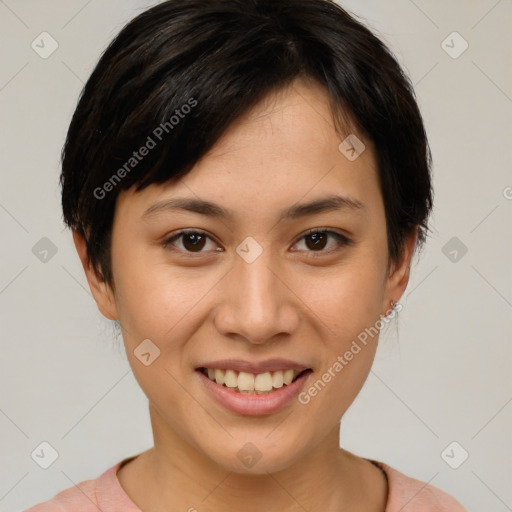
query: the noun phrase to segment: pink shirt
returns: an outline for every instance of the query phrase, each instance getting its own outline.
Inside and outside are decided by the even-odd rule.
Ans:
[[[116,474],[122,464],[133,458],[133,456],[118,463],[109,469],[96,479],[83,481],[76,486],[67,489],[59,493],[49,501],[34,506],[24,512],[100,512],[142,512],[131,500],[121,486]],[[389,491],[386,512],[467,512],[456,500],[444,492],[433,486],[407,476],[381,462],[371,461],[383,470],[387,477]]]

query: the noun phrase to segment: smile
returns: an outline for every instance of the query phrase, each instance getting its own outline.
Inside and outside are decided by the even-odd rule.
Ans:
[[[313,372],[312,368],[299,362],[281,358],[268,359],[260,361],[230,358],[216,361],[204,361],[195,367],[196,373],[206,395],[212,398],[214,402],[233,413],[246,416],[253,416],[274,414],[293,404],[296,398]]]
[[[254,394],[259,395],[272,393],[281,388],[289,385],[297,379],[300,375],[308,370],[299,371],[292,369],[269,371],[261,373],[253,373],[229,369],[207,368],[202,368],[198,369],[212,381],[232,391],[244,394]]]

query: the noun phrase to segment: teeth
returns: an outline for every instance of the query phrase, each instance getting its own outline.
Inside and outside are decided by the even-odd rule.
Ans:
[[[236,388],[238,385],[238,380],[237,375],[234,370],[226,370],[224,384],[228,387]]]
[[[284,384],[289,385],[292,381],[294,377],[294,370],[285,370],[283,374],[283,380]]]
[[[238,389],[241,391],[253,391],[255,388],[255,379],[253,374],[252,373],[240,372],[238,376]]]
[[[273,385],[272,382],[272,377],[269,371],[261,374],[257,374],[254,380],[254,389],[258,391],[270,391]]]
[[[223,385],[224,383],[225,372],[221,370],[217,369],[215,369],[214,372],[215,380],[219,385]]]
[[[283,379],[283,372],[281,371],[277,371],[272,373],[272,383],[273,387],[277,389],[282,387],[284,382]]]
[[[208,368],[205,372],[210,380],[236,391],[247,394],[264,394],[287,385],[291,384],[293,380],[300,372],[292,369],[256,374],[245,372],[237,372],[231,369],[225,370]]]

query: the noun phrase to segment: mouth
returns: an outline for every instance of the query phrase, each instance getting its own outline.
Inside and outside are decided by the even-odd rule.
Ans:
[[[261,395],[270,394],[282,388],[290,385],[306,373],[311,372],[310,368],[301,370],[293,369],[285,369],[256,373],[244,371],[238,371],[234,369],[226,369],[199,367],[198,370],[209,379],[217,384],[226,388],[231,391],[242,394],[257,395]]]
[[[285,359],[271,359],[258,362],[244,360],[226,359],[216,361],[204,362],[195,369],[204,390],[209,397],[228,410],[239,415],[249,416],[268,415],[276,413],[291,405],[297,396],[306,384],[313,369],[299,363]]]

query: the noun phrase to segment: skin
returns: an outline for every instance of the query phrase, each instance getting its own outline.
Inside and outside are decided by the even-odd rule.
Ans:
[[[236,414],[223,408],[205,391],[195,369],[203,361],[228,358],[252,360],[281,357],[304,363],[313,370],[303,389],[310,387],[350,346],[360,333],[390,311],[390,300],[398,301],[407,285],[417,232],[407,237],[401,260],[389,262],[384,205],[378,182],[375,156],[371,143],[360,136],[367,148],[355,161],[350,161],[337,149],[344,137],[335,132],[326,94],[320,85],[301,79],[265,99],[231,126],[214,148],[183,179],[137,191],[123,191],[117,199],[112,238],[113,288],[104,283],[89,263],[83,239],[75,233],[74,240],[97,305],[106,318],[119,320],[133,373],[148,398],[155,445],[118,471],[119,482],[131,499],[143,510],[256,511],[384,511],[388,487],[383,473],[371,463],[339,448],[339,422],[368,377],[378,340],[376,336],[306,406],[294,400],[278,413],[257,417]],[[220,219],[193,212],[162,210],[143,219],[144,211],[159,201],[178,197],[206,199],[233,211],[233,219]],[[362,208],[325,211],[292,220],[277,220],[282,208],[336,194],[362,202]],[[194,228],[207,232],[210,237],[191,257],[190,238],[179,238],[170,245],[164,241],[179,230]],[[328,228],[349,238],[353,243],[342,245],[331,235],[318,250],[303,233],[310,228]],[[147,338],[160,348],[160,356],[147,367],[134,356],[134,349]],[[261,245],[263,253],[249,265],[234,250],[249,235]],[[249,441],[263,454],[251,469],[244,466],[236,454]]]

